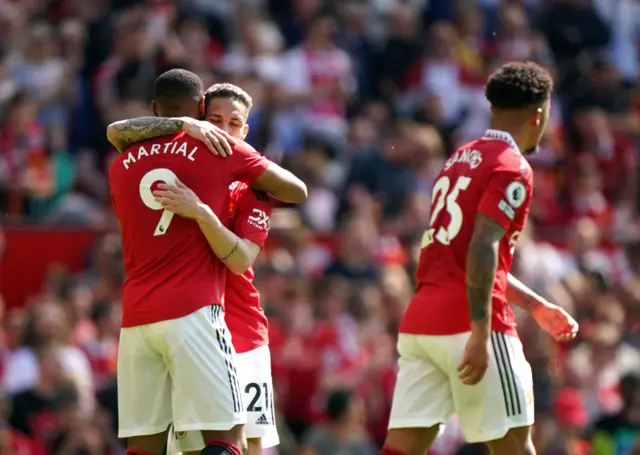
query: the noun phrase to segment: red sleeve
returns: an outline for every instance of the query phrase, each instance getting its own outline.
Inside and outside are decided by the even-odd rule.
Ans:
[[[531,199],[532,186],[530,180],[530,170],[528,178],[524,175],[520,168],[515,169],[503,168],[493,172],[486,186],[478,207],[478,211],[490,217],[507,230],[514,221],[522,219],[528,212]]]
[[[249,189],[239,198],[233,231],[239,237],[252,242],[263,248],[267,238],[270,225],[270,220],[272,205],[270,198],[266,193],[259,191]]]
[[[233,154],[223,161],[228,167],[230,179],[229,183],[236,181],[241,181],[250,184],[262,174],[268,166],[269,161],[261,155],[252,147],[248,144],[244,142],[239,142],[233,148]]]

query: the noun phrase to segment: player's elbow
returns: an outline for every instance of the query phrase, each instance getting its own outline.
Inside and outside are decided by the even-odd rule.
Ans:
[[[304,202],[308,197],[308,190],[306,184],[301,180],[295,177],[291,183],[291,187],[288,193],[291,195],[289,203],[294,203],[296,204]]]
[[[118,151],[122,152],[122,149],[120,145],[119,138],[118,130],[116,126],[118,122],[114,122],[114,123],[109,124],[106,131],[106,135],[108,140]]]
[[[273,163],[269,163],[267,170],[257,179],[250,185],[254,189],[264,191],[268,193],[276,199],[282,202],[289,203],[302,203],[308,198],[308,192],[306,184],[292,173]]]

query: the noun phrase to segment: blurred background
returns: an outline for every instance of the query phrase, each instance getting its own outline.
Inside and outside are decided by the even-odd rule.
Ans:
[[[196,71],[206,84],[228,80],[246,89],[254,98],[248,142],[297,173],[309,186],[309,201],[298,207],[281,207],[274,213],[269,244],[256,265],[258,286],[271,323],[271,346],[282,444],[270,455],[373,455],[384,439],[394,383],[396,327],[411,297],[420,236],[428,223],[431,184],[443,162],[461,143],[481,135],[488,125],[489,111],[482,89],[488,73],[503,61],[532,59],[552,70],[557,83],[552,117],[539,155],[530,158],[535,171],[535,194],[528,230],[521,235],[513,273],[542,295],[573,313],[582,325],[577,341],[561,346],[550,340],[526,314],[519,314],[520,334],[534,371],[537,418],[535,437],[539,455],[640,454],[640,238],[637,159],[640,135],[640,3],[636,0],[146,0],[0,0],[0,207],[2,211],[0,304],[0,455],[112,455],[124,453],[116,436],[115,362],[121,311],[119,300],[123,277],[121,241],[114,227],[105,172],[115,152],[105,140],[105,125],[115,120],[148,114],[155,75],[174,66]],[[454,420],[429,454],[444,455],[484,453],[480,447],[464,447]]]

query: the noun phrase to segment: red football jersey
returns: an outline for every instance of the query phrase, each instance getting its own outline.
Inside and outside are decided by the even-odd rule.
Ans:
[[[253,283],[255,275],[252,267],[239,276],[228,272],[226,282],[226,297],[225,320],[230,331],[236,352],[241,353],[249,351],[268,344],[268,322],[265,314],[260,304],[260,295]],[[239,237],[250,241],[263,248],[268,235],[272,204],[267,193],[251,190],[247,184],[236,182],[230,186],[230,229]]]
[[[473,230],[476,211],[490,216],[506,230],[499,246],[499,259],[493,292],[492,315],[492,330],[517,336],[514,315],[506,298],[507,278],[511,265],[516,241],[526,222],[532,194],[532,171],[529,164],[522,155],[510,134],[500,131],[488,130],[484,137],[463,146],[446,162],[433,186],[430,227],[424,234],[417,273],[417,291],[406,312],[400,327],[400,333],[435,335],[448,335],[470,331],[470,318],[465,280],[466,257]]]
[[[246,143],[238,143],[230,157],[223,159],[213,156],[203,144],[183,134],[179,133],[139,143],[130,147],[111,163],[109,174],[114,211],[121,225],[125,268],[128,277],[123,289],[123,327],[131,327],[185,316],[207,305],[224,303],[225,276],[226,268],[214,255],[195,221],[183,218],[161,208],[151,192],[159,182],[173,183],[177,177],[194,191],[223,221],[228,220],[229,186],[236,179],[251,183],[267,168],[268,162]]]

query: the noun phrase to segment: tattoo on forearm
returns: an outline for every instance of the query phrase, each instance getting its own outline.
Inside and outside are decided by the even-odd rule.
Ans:
[[[478,213],[475,226],[473,237],[469,245],[466,268],[466,283],[471,321],[485,322],[489,320],[491,312],[491,299],[498,262],[498,243],[504,234],[504,230],[494,221]]]
[[[183,121],[179,119],[146,116],[122,121],[114,123],[114,128],[118,133],[114,138],[117,143],[115,146],[122,150],[138,142],[178,132],[183,128]]]

